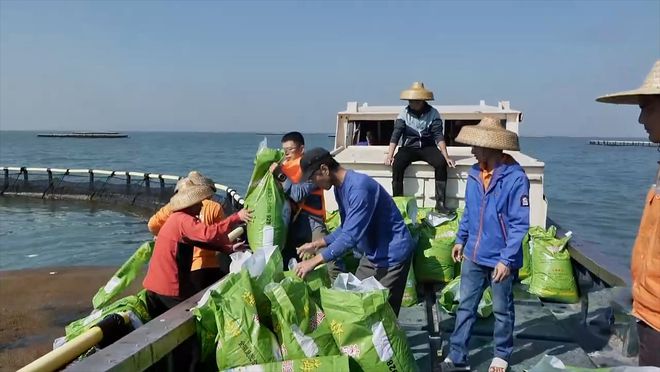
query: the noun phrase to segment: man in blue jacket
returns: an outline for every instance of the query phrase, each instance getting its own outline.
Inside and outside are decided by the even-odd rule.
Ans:
[[[298,254],[320,252],[310,259],[299,263],[295,270],[301,278],[322,263],[336,260],[353,248],[363,254],[355,275],[359,280],[373,276],[385,287],[389,289],[389,302],[397,316],[400,308],[411,259],[415,245],[401,215],[392,198],[381,185],[367,175],[344,169],[331,155],[326,149],[317,148],[305,152],[300,163],[304,180],[310,180],[319,187],[328,190],[334,185],[335,198],[339,207],[341,226],[325,237],[305,244],[298,248]]]
[[[514,307],[512,288],[515,274],[522,265],[522,241],[529,228],[529,181],[523,169],[511,156],[504,154],[502,150],[519,150],[517,134],[503,128],[498,119],[486,117],[477,126],[464,126],[455,141],[472,145],[472,151],[478,162],[470,169],[465,194],[465,210],[460,224],[452,254],[454,261],[462,261],[459,306],[456,313],[455,328],[450,340],[450,351],[443,363],[443,371],[467,368],[470,334],[475,321],[477,308],[485,288],[490,285],[493,295],[493,310],[495,317],[494,333],[495,349],[489,372],[505,372],[513,349]]]

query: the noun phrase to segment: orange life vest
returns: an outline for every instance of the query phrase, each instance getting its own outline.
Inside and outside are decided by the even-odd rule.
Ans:
[[[660,267],[660,172],[659,170],[656,187],[650,190],[645,200],[645,206],[631,258],[632,289],[633,305],[633,314],[654,329],[660,332],[660,277],[657,273]]]
[[[282,172],[294,183],[300,183],[302,176],[302,171],[300,165],[301,156],[299,158],[289,161],[285,161],[281,166]],[[322,189],[318,188],[310,194],[320,198],[321,202],[321,208],[319,209],[306,205],[305,200],[294,205],[299,209],[303,210],[313,215],[320,217],[325,221],[325,208],[324,193]]]

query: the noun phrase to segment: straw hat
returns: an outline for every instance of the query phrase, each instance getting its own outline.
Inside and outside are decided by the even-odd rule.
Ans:
[[[465,144],[494,149],[519,151],[519,144],[517,134],[502,127],[496,118],[486,116],[477,125],[463,126],[455,141]]]
[[[169,203],[170,207],[173,212],[179,211],[200,203],[204,200],[209,198],[215,194],[208,186],[196,185],[189,180],[188,179],[175,195],[170,199]]]
[[[175,194],[183,188],[187,187],[186,186],[186,181],[188,181],[188,178],[186,177],[178,180],[175,186],[174,191]]]
[[[423,82],[415,82],[407,89],[402,91],[400,95],[400,100],[420,100],[427,101],[434,100],[433,93],[425,88]]]
[[[200,172],[196,171],[191,171],[188,175],[187,177],[194,185],[207,186],[211,188],[214,192],[216,191],[215,184],[213,180],[202,175]]]
[[[610,94],[596,98],[596,101],[605,103],[624,104],[639,104],[641,96],[650,95],[660,95],[660,60],[657,60],[641,86],[637,89]]]

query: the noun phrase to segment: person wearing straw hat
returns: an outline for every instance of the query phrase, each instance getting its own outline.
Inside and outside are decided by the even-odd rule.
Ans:
[[[205,288],[219,280],[228,272],[227,268],[223,271],[220,264],[220,255],[228,265],[228,256],[223,253],[197,247],[194,247],[191,268],[191,284],[195,293]],[[200,221],[207,225],[219,222],[225,218],[224,210],[221,204],[210,198],[202,201],[202,207],[199,215]],[[177,182],[174,192],[176,194],[180,189],[185,188],[189,184],[209,187],[215,193],[216,191],[215,184],[212,179],[206,177],[197,171],[191,171],[188,175]],[[148,224],[148,229],[154,236],[158,236],[160,230],[169,217],[173,212],[169,203],[164,206],[149,219]]]
[[[406,168],[414,161],[423,160],[432,166],[435,170],[435,195],[436,199],[435,208],[437,212],[448,214],[452,212],[445,205],[445,198],[447,178],[447,167],[455,167],[454,161],[449,157],[444,139],[442,120],[438,111],[426,102],[434,99],[433,93],[425,88],[423,83],[415,81],[410,88],[402,91],[400,96],[400,100],[408,100],[408,106],[404,107],[396,119],[387,154],[385,159],[385,163],[392,166],[392,196],[404,196],[403,183]],[[394,151],[401,140],[401,146],[394,157]]]
[[[470,168],[465,194],[465,210],[459,226],[455,245],[452,250],[452,256],[455,262],[462,261],[459,304],[456,314],[455,327],[450,339],[449,353],[443,363],[443,371],[468,369],[468,347],[472,328],[475,322],[478,304],[486,287],[491,286],[493,295],[493,312],[495,316],[494,333],[494,357],[488,372],[505,372],[513,349],[514,306],[513,299],[513,282],[515,274],[522,265],[522,241],[529,228],[529,181],[523,169],[510,155],[503,153],[503,150],[519,151],[518,136],[513,132],[506,130],[495,117],[486,117],[475,126],[464,126],[455,141],[473,146],[472,152],[478,163]]]
[[[195,293],[195,289],[190,280],[190,273],[194,246],[209,250],[230,252],[233,250],[227,235],[235,225],[241,222],[249,222],[252,214],[245,208],[217,223],[205,224],[198,216],[202,210],[203,202],[213,196],[213,190],[206,185],[195,185],[188,179],[168,203],[172,212],[159,231],[147,273],[143,282],[143,286],[147,291],[147,303],[149,312],[152,317],[156,317]]]
[[[631,258],[632,292],[633,301],[632,313],[638,320],[637,328],[639,339],[639,366],[660,366],[660,300],[660,167],[653,185],[647,195],[638,233],[634,245]],[[660,60],[657,60],[641,86],[636,89],[602,96],[597,98],[597,102],[620,104],[639,105],[641,111],[638,120],[645,128],[649,135],[649,140],[660,144]]]
[[[390,291],[388,300],[394,312],[398,315],[415,244],[402,216],[391,197],[381,185],[367,175],[343,168],[326,149],[316,148],[305,152],[300,163],[303,174],[302,179],[311,181],[319,187],[329,191],[334,186],[334,193],[339,209],[342,224],[329,235],[301,246],[297,250],[299,255],[314,254],[313,258],[302,261],[295,267],[296,275],[303,277],[318,265],[336,260],[353,248],[363,254],[355,275],[359,280],[372,276]]]

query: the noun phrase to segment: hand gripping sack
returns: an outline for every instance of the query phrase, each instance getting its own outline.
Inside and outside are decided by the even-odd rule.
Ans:
[[[273,333],[261,323],[257,310],[255,297],[250,283],[251,281],[247,269],[237,273],[232,273],[228,281],[210,294],[213,304],[217,333],[216,363],[219,370],[246,365],[267,363],[281,361],[280,347]]]
[[[317,266],[317,267],[306,275],[304,279],[298,277],[295,272],[295,268],[298,263],[296,259],[294,257],[289,261],[288,266],[289,270],[284,272],[285,278],[290,278],[297,281],[304,281],[307,285],[310,297],[315,301],[317,305],[321,305],[320,290],[322,287],[326,288],[330,288],[330,280],[326,264]]]
[[[268,169],[271,164],[282,159],[281,151],[260,146],[255,159],[255,166],[245,199],[245,207],[253,211],[253,220],[247,224],[247,238],[251,248],[256,250],[262,247],[275,245],[279,247],[285,247],[287,230],[291,214],[291,207],[279,183]]]
[[[418,371],[417,366],[405,334],[398,326],[397,318],[388,302],[389,291],[380,284],[375,278],[371,277],[361,281],[351,274],[343,273],[337,277],[332,289],[321,288],[322,307],[326,314],[326,320],[330,322],[330,327],[334,338],[342,354],[349,356],[356,361],[361,371]]]
[[[345,356],[325,356],[327,357],[310,358],[294,360],[288,360],[280,362],[232,368],[224,371],[227,372],[329,372],[350,372],[349,359]]]
[[[143,268],[149,261],[152,255],[155,243],[151,241],[142,244],[133,254],[118,270],[107,283],[104,287],[100,288],[92,300],[94,309],[99,309],[108,305],[130,285],[141,272]]]
[[[567,243],[570,239],[571,234],[567,233],[565,237],[560,239],[555,237],[556,231],[556,227],[552,226],[544,233],[539,233],[530,232],[530,242],[532,261],[532,273],[528,291],[544,299],[566,303],[576,303],[579,299],[577,285],[574,277],[570,254],[566,248]]]
[[[438,305],[444,309],[448,313],[453,315],[457,311],[460,300],[460,276],[459,276],[446,285],[441,291],[438,297]],[[477,309],[477,315],[482,318],[487,318],[493,313],[492,289],[489,285],[483,293]]]
[[[286,278],[279,283],[271,283],[266,288],[266,294],[271,302],[273,321],[273,327],[281,345],[282,357],[287,360],[317,357],[320,356],[339,355],[339,351],[336,345],[329,327],[329,322],[325,320],[325,315],[321,309],[311,297],[307,283],[290,278]]]
[[[451,255],[452,249],[455,243],[456,235],[461,216],[457,215],[451,220],[445,222],[436,227],[432,227],[427,223],[422,223],[419,227],[419,238],[413,261],[413,265],[417,281],[420,282],[441,282],[446,283],[452,280],[455,275],[454,269],[455,265]]]

